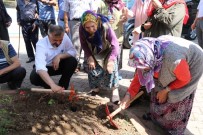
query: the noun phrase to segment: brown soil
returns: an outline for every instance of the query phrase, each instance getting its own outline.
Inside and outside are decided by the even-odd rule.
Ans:
[[[24,94],[11,94],[7,95],[5,94],[0,95],[0,134],[5,134],[5,130],[7,130],[6,134],[11,135],[31,135],[35,134],[40,135],[135,135],[139,134],[135,127],[130,123],[129,119],[126,115],[118,114],[112,119],[119,126],[119,130],[112,127],[107,119],[106,120],[105,106],[99,99],[88,97],[84,97],[82,96],[74,103],[77,108],[76,112],[72,112],[75,110],[71,110],[71,104],[68,100],[68,95],[62,95],[39,93],[28,92]],[[110,112],[112,112],[112,106],[109,106]],[[8,122],[2,122],[6,120]]]

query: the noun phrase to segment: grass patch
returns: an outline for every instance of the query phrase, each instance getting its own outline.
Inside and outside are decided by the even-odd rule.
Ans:
[[[12,97],[8,95],[2,95],[4,94],[0,95],[1,100],[0,98],[0,104],[11,104],[12,100]]]
[[[12,122],[9,117],[9,113],[10,114],[6,109],[0,109],[0,135],[6,135],[8,131],[7,128],[9,126],[13,123]]]
[[[4,105],[12,104],[12,100],[13,101],[11,96],[7,95],[0,95],[0,103],[2,106],[2,107],[0,106],[0,135],[6,135],[8,131],[7,128],[8,127],[12,124],[12,120],[10,118],[10,113],[6,108],[6,106],[4,109]]]

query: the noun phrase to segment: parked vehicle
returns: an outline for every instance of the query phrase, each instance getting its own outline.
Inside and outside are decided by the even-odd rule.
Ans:
[[[191,30],[191,26],[196,16],[198,3],[199,3],[199,0],[186,0],[187,8],[188,6],[189,17],[188,21],[186,25],[183,25],[182,33],[182,37],[189,40],[194,40],[196,37],[196,32]],[[130,49],[133,44],[133,36],[132,32],[134,28],[134,20],[135,22],[134,18],[132,18],[128,20],[124,25],[124,38],[123,43],[124,47]]]

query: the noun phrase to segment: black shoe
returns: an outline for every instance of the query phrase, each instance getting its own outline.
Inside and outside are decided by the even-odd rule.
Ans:
[[[95,96],[99,94],[99,91],[96,91],[92,90],[88,92],[87,91],[87,95]]]
[[[88,92],[87,95],[95,96],[99,94],[99,92],[91,91],[92,92]]]
[[[16,84],[15,84],[11,82],[7,82],[8,87],[12,90],[16,90],[17,88]]]
[[[27,60],[26,63],[31,63],[29,62],[35,61],[35,58],[29,58],[28,62]]]
[[[151,120],[151,113],[147,113],[143,115],[142,118],[145,120]]]

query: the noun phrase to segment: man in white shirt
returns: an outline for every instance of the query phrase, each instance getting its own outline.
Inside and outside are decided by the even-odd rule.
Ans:
[[[198,43],[202,49],[203,47],[203,0],[200,0],[199,4],[197,8],[198,11],[195,19],[192,25],[191,24],[191,29],[195,29],[196,26],[196,32],[198,40]]]
[[[42,86],[45,88],[51,88],[54,92],[62,90],[68,88],[70,80],[77,66],[76,53],[76,51],[72,44],[72,43],[66,33],[65,35],[63,27],[56,25],[50,25],[49,27],[48,34],[47,36],[37,42],[36,48],[35,61],[35,67],[31,73],[30,75],[30,79],[31,83],[38,86]],[[61,75],[61,77],[57,85],[50,76],[54,76],[55,75]]]
[[[81,50],[81,46],[79,38],[79,33],[80,19],[83,13],[88,10],[92,10],[92,11],[96,12],[97,8],[97,7],[94,0],[64,0],[64,3],[62,9],[64,12],[64,17],[65,31],[66,33],[70,33],[72,42],[75,47],[77,51],[77,53],[76,57],[79,62]],[[78,64],[78,70],[75,71],[77,72],[79,70],[80,66],[80,64]]]

